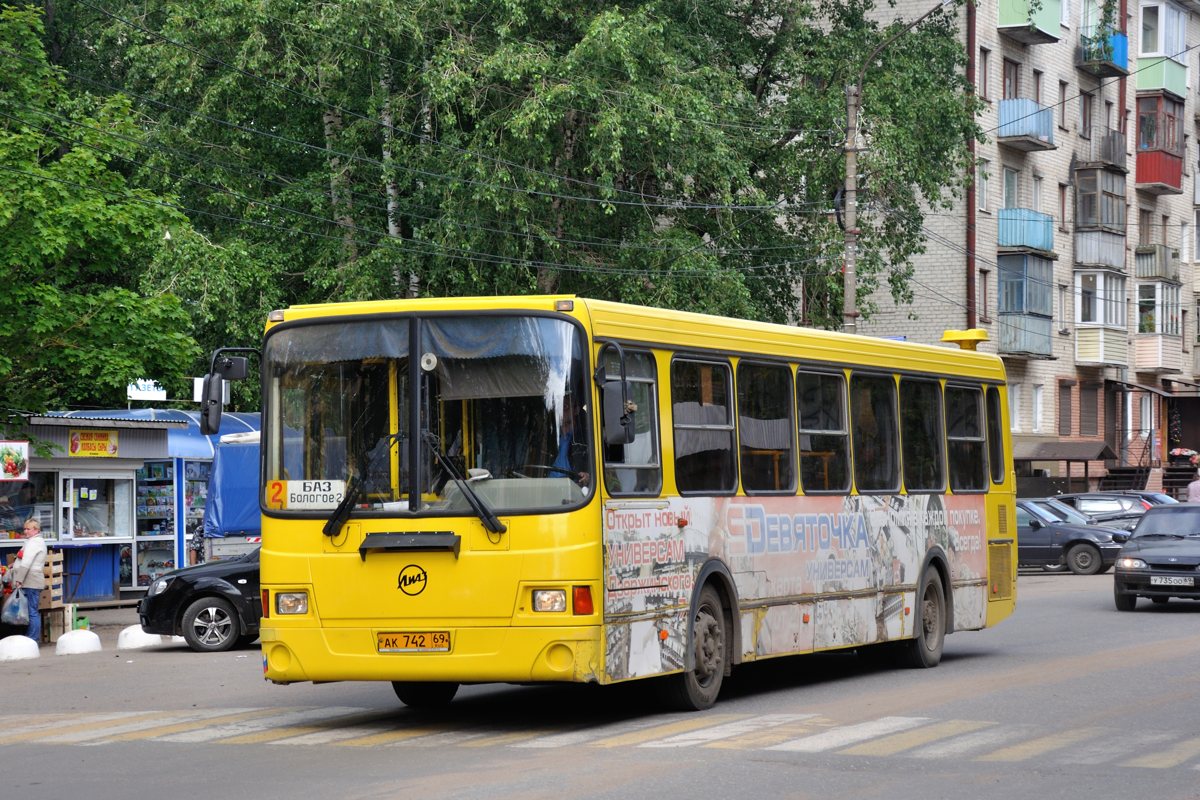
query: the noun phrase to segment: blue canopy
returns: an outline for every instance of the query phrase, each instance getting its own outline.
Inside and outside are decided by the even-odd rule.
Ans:
[[[260,414],[256,412],[227,412],[222,415],[219,433],[208,437],[201,433],[199,424],[200,412],[171,409],[139,409],[126,409],[56,412],[51,415],[115,421],[127,420],[185,422],[187,428],[170,428],[167,433],[168,457],[188,459],[210,459],[214,457],[216,443],[220,435],[260,431]]]

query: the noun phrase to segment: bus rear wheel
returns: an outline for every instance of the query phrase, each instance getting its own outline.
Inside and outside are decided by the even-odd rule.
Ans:
[[[687,637],[694,666],[671,679],[671,692],[668,697],[673,706],[682,710],[706,710],[714,705],[720,692],[726,667],[728,638],[725,613],[719,594],[712,586],[705,586],[701,591],[692,615]]]
[[[419,709],[440,708],[449,704],[456,694],[460,684],[455,682],[415,682],[393,681],[392,686],[395,693],[399,700],[410,708]]]
[[[904,660],[908,666],[916,668],[929,668],[937,666],[942,656],[946,625],[946,603],[941,576],[937,569],[931,566],[925,570],[917,599],[918,613],[915,638],[904,643],[903,648]]]

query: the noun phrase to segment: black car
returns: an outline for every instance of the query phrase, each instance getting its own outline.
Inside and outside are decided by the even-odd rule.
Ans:
[[[1114,599],[1117,610],[1132,611],[1139,597],[1147,597],[1157,604],[1166,603],[1171,597],[1200,600],[1200,502],[1154,506],[1146,511],[1120,553],[1114,574]]]
[[[1018,563],[1023,566],[1036,566],[1051,567],[1064,564],[1075,574],[1088,575],[1106,571],[1113,566],[1122,546],[1113,537],[1125,538],[1123,532],[1088,523],[1069,507],[1060,503],[1054,498],[1030,498],[1017,500]]]
[[[216,652],[251,643],[258,637],[261,614],[259,567],[259,549],[239,557],[202,564],[173,571],[153,581],[138,608],[141,628],[147,633],[169,635],[182,635],[192,649],[199,652]]]

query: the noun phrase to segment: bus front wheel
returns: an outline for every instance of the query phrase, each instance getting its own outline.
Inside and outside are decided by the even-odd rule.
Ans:
[[[398,699],[408,707],[416,709],[441,708],[449,704],[457,692],[460,684],[453,682],[414,682],[392,681],[392,687]]]
[[[906,642],[904,648],[905,660],[909,666],[916,668],[930,668],[938,665],[942,656],[946,624],[946,603],[941,576],[937,569],[931,566],[926,571],[921,582],[917,599],[918,613],[915,638]]]
[[[672,678],[672,692],[670,696],[673,705],[682,710],[704,710],[713,706],[719,694],[725,673],[728,644],[726,618],[720,596],[712,586],[705,586],[700,593],[697,603],[692,614],[688,640],[694,666]]]

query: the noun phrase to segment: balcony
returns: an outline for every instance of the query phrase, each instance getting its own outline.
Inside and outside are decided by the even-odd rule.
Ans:
[[[1154,334],[1139,334],[1134,337],[1134,370],[1140,373],[1175,374],[1182,373],[1184,361],[1181,336],[1173,335],[1153,333]]]
[[[1002,35],[1025,44],[1041,44],[1057,42],[1059,38],[1062,0],[1042,0],[1034,4],[1027,0],[1000,0],[998,11],[998,29]],[[1031,11],[1031,5],[1037,7]]]
[[[1080,39],[1080,44],[1076,51],[1075,63],[1078,68],[1101,78],[1123,76],[1128,74],[1128,38],[1125,34],[1108,26],[1094,26],[1084,29]]]
[[[1141,150],[1137,153],[1136,168],[1135,189],[1152,195],[1182,194],[1182,174],[1183,156],[1163,150]]]
[[[1127,172],[1127,147],[1125,134],[1118,130],[1111,129],[1100,125],[1094,125],[1086,138],[1081,135],[1077,142],[1078,154],[1078,168],[1097,166]]]
[[[1081,366],[1126,366],[1128,361],[1129,341],[1128,332],[1122,328],[1077,325],[1075,329],[1075,363]]]
[[[1135,250],[1135,261],[1136,277],[1140,279],[1149,279],[1179,282],[1180,278],[1180,254],[1178,249],[1162,244],[1138,245]]]
[[[1137,60],[1136,92],[1158,92],[1167,91],[1179,98],[1187,98],[1187,69],[1185,65],[1166,57],[1159,56],[1155,57],[1142,57]]]
[[[1106,230],[1077,230],[1074,239],[1074,258],[1076,266],[1100,267],[1124,273],[1125,267],[1126,240],[1125,235]]]
[[[997,326],[998,340],[997,345],[999,354],[1003,356],[1012,356],[1037,359],[1052,359],[1052,334],[1053,320],[1045,316],[1027,313],[1019,313],[999,312]]]
[[[998,213],[998,247],[1002,249],[1034,250],[1046,253],[1053,253],[1054,243],[1053,220],[1050,215],[1028,209],[1016,208],[1001,208]]]
[[[1000,101],[1000,126],[996,137],[998,142],[1025,152],[1055,149],[1053,112],[1051,108],[1042,106],[1032,99],[1022,98],[1009,98]]]

